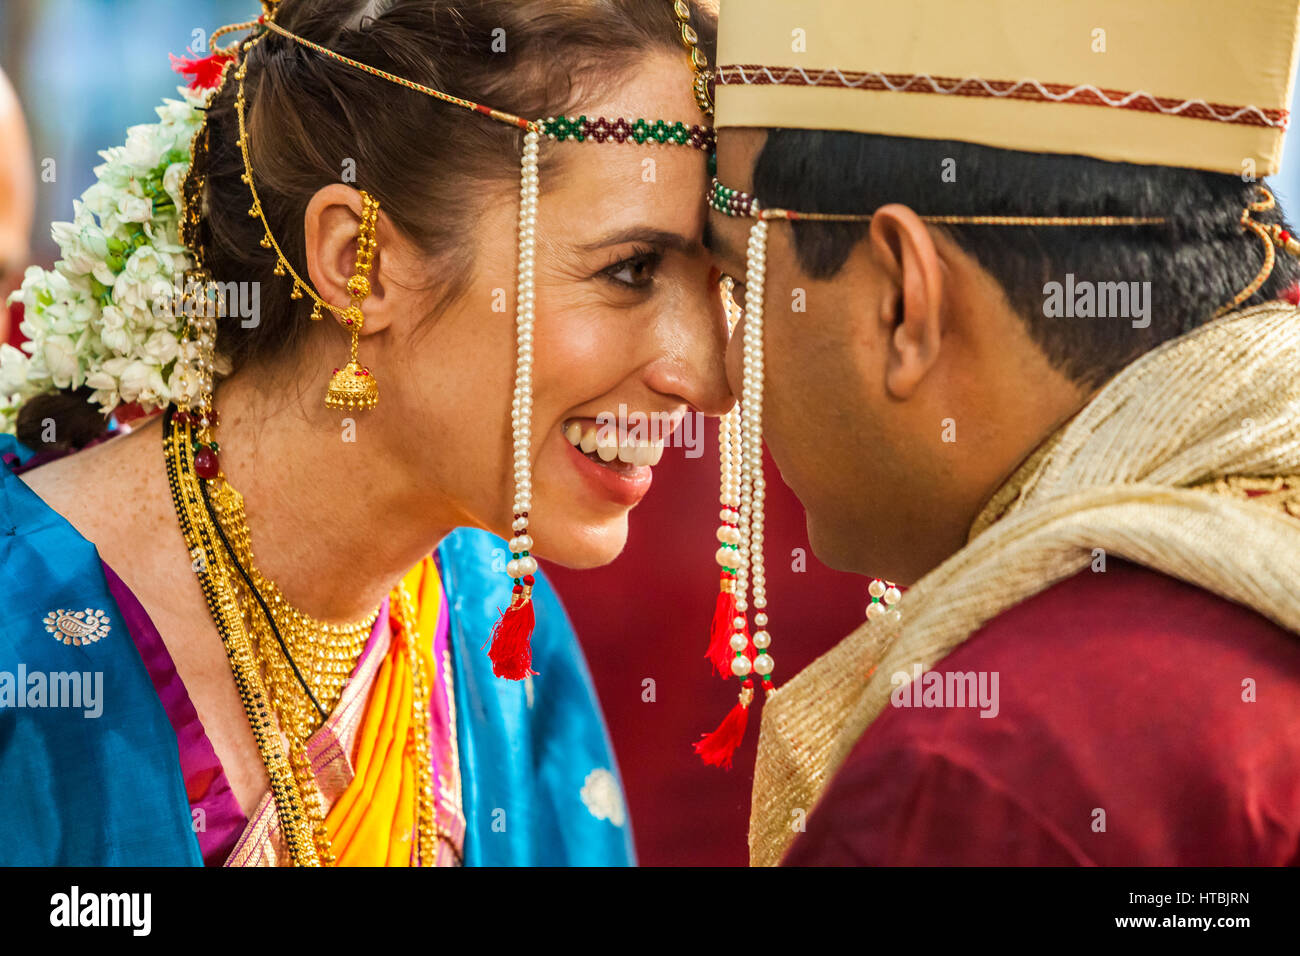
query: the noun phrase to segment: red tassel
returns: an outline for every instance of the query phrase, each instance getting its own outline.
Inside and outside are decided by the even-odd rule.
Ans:
[[[226,65],[235,59],[232,55],[215,52],[205,57],[179,57],[169,54],[172,69],[176,72],[191,78],[189,88],[193,90],[210,89],[219,86]]]
[[[533,578],[529,576],[523,579],[525,583],[514,587],[512,601],[493,629],[490,648],[488,653],[493,663],[494,674],[498,677],[511,680],[520,680],[537,673],[531,669],[531,651],[530,640],[535,624],[535,614],[531,599]]]
[[[724,678],[732,677],[730,662],[736,654],[730,646],[730,639],[734,629],[732,623],[737,614],[734,590],[734,578],[723,573],[710,631],[710,640],[706,656],[712,663],[718,675]]]
[[[752,680],[746,679],[743,683],[738,702],[715,731],[704,736],[693,745],[695,751],[706,764],[731,769],[734,754],[743,740],[748,720],[748,710],[753,698]]]

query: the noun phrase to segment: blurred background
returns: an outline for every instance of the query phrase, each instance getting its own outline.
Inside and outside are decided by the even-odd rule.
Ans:
[[[731,772],[702,766],[689,744],[715,727],[735,701],[735,684],[712,676],[704,654],[717,586],[716,543],[718,477],[716,427],[710,420],[705,430],[702,458],[686,458],[684,448],[668,448],[648,498],[633,513],[628,548],[607,568],[579,573],[548,567],[583,643],[621,765],[640,861],[652,865],[743,865],[747,860],[746,836],[757,726],[752,725]],[[255,0],[4,0],[0,5],[0,63],[25,113],[30,142],[6,115],[4,89],[0,84],[0,146],[9,158],[26,149],[31,159],[17,184],[0,174],[0,217],[31,244],[0,238],[0,298],[17,286],[26,264],[51,265],[57,250],[49,236],[50,221],[71,219],[73,201],[92,183],[98,150],[123,143],[127,126],[155,121],[154,107],[182,82],[170,68],[167,54],[206,49],[208,32],[221,25],[251,18],[260,11]],[[778,685],[859,624],[867,600],[865,579],[829,571],[809,553],[801,510],[768,461],[768,586]],[[1273,188],[1283,204],[1300,195],[1300,148],[1292,146]],[[17,314],[8,323],[0,306],[0,342],[16,340]],[[22,189],[34,198],[34,216],[28,229]]]

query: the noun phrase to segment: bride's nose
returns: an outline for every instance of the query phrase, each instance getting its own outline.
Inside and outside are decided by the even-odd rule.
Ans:
[[[725,316],[715,276],[710,275],[707,281],[702,280],[689,296],[683,297],[680,305],[665,321],[671,332],[665,339],[672,344],[660,361],[653,362],[647,370],[648,385],[661,394],[675,395],[698,411],[711,416],[723,415],[731,408],[735,400],[728,386],[725,365],[725,357],[728,339]]]

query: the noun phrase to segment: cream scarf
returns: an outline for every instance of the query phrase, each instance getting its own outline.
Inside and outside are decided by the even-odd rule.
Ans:
[[[1217,320],[1150,352],[1126,368],[1015,473],[977,520],[968,544],[908,590],[900,604],[902,623],[886,623],[883,617],[864,624],[773,694],[763,708],[749,832],[751,865],[776,865],[796,835],[796,821],[811,810],[850,750],[890,698],[892,674],[930,668],[989,620],[1010,607],[1091,565],[1096,550],[1146,566],[1256,610],[1291,631],[1300,632],[1300,348],[1300,310],[1271,303]]]

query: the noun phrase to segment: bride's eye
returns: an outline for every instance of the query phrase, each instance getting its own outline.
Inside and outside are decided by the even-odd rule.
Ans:
[[[601,275],[611,281],[632,289],[644,289],[652,283],[656,270],[662,259],[662,253],[655,251],[648,250],[639,252],[608,267],[602,271]]]

